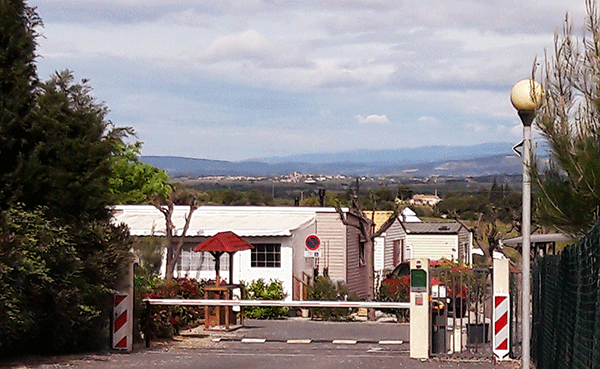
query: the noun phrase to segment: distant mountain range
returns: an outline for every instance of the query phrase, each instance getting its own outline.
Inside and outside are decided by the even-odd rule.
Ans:
[[[522,161],[512,150],[512,143],[491,143],[472,146],[432,146],[394,150],[357,150],[334,153],[310,154],[281,157],[262,158],[245,161],[225,161],[165,156],[141,156],[140,160],[168,172],[171,177],[192,177],[216,175],[235,176],[262,176],[290,174],[294,172],[318,174],[371,175],[430,176],[434,175],[449,176],[474,176],[496,174],[518,174],[522,172]]]
[[[270,164],[293,163],[310,163],[315,164],[356,162],[354,163],[401,164],[427,163],[444,160],[464,160],[488,156],[507,154],[514,154],[511,149],[512,144],[508,143],[487,143],[470,146],[428,146],[413,148],[407,148],[391,150],[355,150],[331,153],[322,153],[304,154],[281,157],[272,157],[252,159],[251,162],[261,162]]]

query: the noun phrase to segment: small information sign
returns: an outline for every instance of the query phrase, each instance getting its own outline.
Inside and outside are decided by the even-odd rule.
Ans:
[[[312,258],[319,257],[319,252],[317,251],[306,251],[305,249],[304,256],[306,258]]]

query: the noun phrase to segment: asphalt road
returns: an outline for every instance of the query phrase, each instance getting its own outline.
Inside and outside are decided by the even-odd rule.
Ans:
[[[422,368],[427,369],[450,368],[475,368],[482,369],[515,368],[516,362],[495,366],[488,360],[472,360],[466,361],[433,359],[424,361],[410,359],[408,353],[408,325],[391,323],[352,322],[346,323],[319,322],[307,320],[261,321],[246,321],[245,327],[232,332],[209,332],[197,331],[188,336],[177,337],[173,340],[154,341],[149,349],[138,343],[132,353],[103,352],[91,354],[51,357],[30,357],[3,363],[7,368],[95,368],[100,369],[123,368],[168,368],[181,369],[196,368],[209,369],[213,368],[268,369],[304,369],[317,368],[321,369],[386,368]]]
[[[370,322],[340,322],[318,321],[303,319],[289,319],[287,320],[247,320],[243,328],[235,332],[238,338],[263,338],[269,341],[280,341],[310,339],[314,342],[325,342],[335,340],[356,340],[360,342],[401,341],[407,343],[409,339],[409,324]]]

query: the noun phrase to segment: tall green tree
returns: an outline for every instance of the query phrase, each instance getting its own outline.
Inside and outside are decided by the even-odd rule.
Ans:
[[[109,184],[113,202],[119,204],[129,204],[146,203],[157,195],[161,198],[168,198],[171,191],[171,188],[168,183],[169,178],[167,172],[156,168],[139,160],[139,156],[142,143],[138,141],[133,144],[127,144],[123,142],[118,142],[118,150],[112,161],[111,170],[111,174],[109,178]]]
[[[37,34],[35,28],[41,24],[41,20],[32,8],[25,5],[24,0],[0,0],[0,159],[0,208],[6,208],[12,193],[10,186],[12,184],[11,175],[15,166],[29,150],[28,129],[30,122],[30,114],[34,101],[33,91],[37,84],[37,77],[35,65],[35,41]]]
[[[107,220],[110,216],[107,206],[111,204],[110,181],[114,158],[119,152],[124,137],[132,132],[131,128],[115,128],[106,118],[107,108],[102,104],[98,104],[90,94],[92,88],[85,83],[75,83],[72,72],[67,70],[54,75],[38,89],[34,108],[31,115],[32,122],[28,132],[29,150],[16,168],[12,178],[13,202],[22,202],[29,210],[41,205],[48,207],[48,215],[60,218],[67,222],[84,219],[98,219]]]
[[[68,71],[58,73],[45,83],[38,83],[34,62],[37,35],[34,28],[42,23],[35,11],[20,0],[0,0],[0,332],[0,353],[18,350],[53,352],[91,348],[100,343],[105,344],[113,288],[116,284],[122,264],[130,258],[131,241],[127,229],[110,223],[112,198],[110,183],[115,161],[121,153],[125,136],[134,132],[130,129],[114,127],[106,118],[107,107],[96,103],[86,82],[75,83],[72,73]]]
[[[2,349],[16,349],[50,352],[88,349],[105,342],[106,327],[109,317],[111,292],[119,277],[119,269],[130,257],[131,242],[127,229],[110,224],[110,179],[114,160],[123,144],[123,139],[131,130],[114,127],[105,120],[106,108],[96,103],[90,94],[91,88],[85,84],[74,83],[72,72],[59,72],[47,82],[39,85],[35,92],[23,145],[13,169],[5,178],[7,184],[5,217],[6,221],[0,225],[0,271],[0,289],[9,291],[11,311],[4,312],[10,317],[16,317],[16,323],[9,328],[20,334],[5,337],[0,344]]]
[[[588,231],[598,219],[600,205],[600,21],[595,0],[586,0],[587,16],[582,40],[573,35],[571,19],[567,16],[561,33],[555,36],[553,55],[546,58],[543,71],[544,104],[535,123],[549,143],[551,151],[550,167],[542,175],[538,174],[538,168],[534,165],[531,171],[532,177],[537,185],[536,219],[543,225],[553,226],[566,232],[574,234]]]

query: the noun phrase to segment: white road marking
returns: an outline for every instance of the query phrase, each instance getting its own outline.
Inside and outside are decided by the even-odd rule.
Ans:
[[[262,338],[244,338],[240,341],[243,343],[265,343],[266,341],[266,339]]]
[[[309,344],[313,341],[310,339],[288,339],[286,342],[289,344]]]
[[[379,343],[381,345],[399,345],[405,343],[401,340],[380,340]]]
[[[342,344],[353,345],[357,343],[357,340],[351,340],[337,339],[332,341],[333,344]]]

